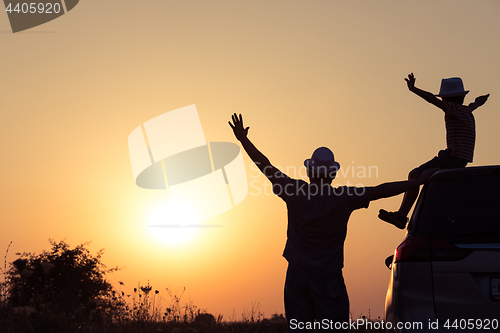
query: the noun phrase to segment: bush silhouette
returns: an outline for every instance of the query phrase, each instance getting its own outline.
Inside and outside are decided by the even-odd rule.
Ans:
[[[216,324],[216,321],[215,316],[209,313],[198,313],[194,319],[193,323],[198,326],[204,327],[208,326],[212,326]]]
[[[84,319],[101,317],[120,305],[112,296],[112,286],[105,280],[106,266],[101,262],[102,250],[94,256],[87,250],[88,243],[81,244],[72,249],[63,241],[57,242],[50,240],[52,246],[50,251],[45,251],[37,255],[30,253],[23,253],[20,258],[13,262],[11,267],[6,273],[6,278],[3,283],[7,296],[6,303],[13,308],[27,308],[40,314],[62,316],[69,315],[74,319]]]

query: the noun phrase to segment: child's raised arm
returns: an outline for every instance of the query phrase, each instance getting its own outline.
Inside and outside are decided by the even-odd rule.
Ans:
[[[412,73],[407,76],[409,77],[404,79],[407,83],[408,89],[428,102],[434,105],[443,110],[444,110],[444,102],[431,93],[420,89],[416,87],[415,86],[415,82],[416,80],[413,73]]]
[[[486,94],[488,95],[483,95],[476,98],[474,104],[477,106],[475,107],[479,107],[485,104],[488,99],[488,98],[490,94]]]

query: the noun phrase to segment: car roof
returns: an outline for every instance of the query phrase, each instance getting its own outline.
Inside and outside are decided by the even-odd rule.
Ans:
[[[430,177],[429,181],[439,180],[453,178],[465,177],[481,175],[500,174],[500,165],[490,165],[486,166],[480,166],[470,167],[451,169],[441,170],[436,172]]]
[[[408,233],[437,234],[437,230],[447,236],[466,234],[472,230],[467,223],[468,215],[461,213],[456,216],[451,213],[457,209],[466,212],[468,208],[480,205],[473,209],[481,209],[481,213],[474,217],[478,219],[475,223],[479,229],[494,226],[497,234],[500,233],[500,226],[498,222],[498,214],[492,212],[497,210],[500,195],[497,190],[500,179],[500,165],[490,165],[488,166],[481,166],[442,170],[435,172],[424,186],[408,226]],[[452,193],[468,200],[466,205],[460,206],[455,200],[443,195],[442,191],[455,189],[459,192]],[[481,192],[471,191],[474,198],[471,202],[463,192],[467,192],[472,187],[484,186],[485,182],[498,185],[490,186]],[[442,209],[438,209],[446,200],[450,200]],[[455,230],[455,234],[452,235],[451,229]]]

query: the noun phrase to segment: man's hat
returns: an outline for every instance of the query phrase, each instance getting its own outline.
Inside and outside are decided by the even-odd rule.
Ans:
[[[455,78],[442,79],[441,84],[440,91],[438,95],[435,96],[444,97],[465,96],[469,91],[470,90],[465,91],[464,88],[462,80],[458,77],[453,77]]]
[[[336,171],[340,169],[340,164],[335,161],[333,152],[329,149],[325,147],[321,147],[316,149],[312,155],[311,159],[306,159],[304,162],[305,167],[310,171],[314,171],[320,174],[327,174],[331,172]]]

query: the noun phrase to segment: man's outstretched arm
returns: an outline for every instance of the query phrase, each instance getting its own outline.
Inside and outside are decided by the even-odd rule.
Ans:
[[[231,121],[228,122],[231,127],[232,128],[236,138],[240,141],[243,147],[251,159],[264,174],[268,179],[272,180],[278,170],[278,169],[274,167],[266,156],[259,151],[251,141],[247,138],[249,127],[244,128],[243,123],[242,115],[240,113],[239,118],[235,113],[232,117],[233,124]]]
[[[415,87],[415,82],[416,80],[413,74],[414,73],[408,74],[408,78],[405,78],[409,90],[425,100],[443,110],[445,106],[443,101],[439,99],[434,95],[431,93]]]
[[[411,189],[419,186],[425,183],[432,174],[433,173],[439,170],[439,168],[432,168],[424,171],[418,179],[405,181],[401,181],[386,183],[381,184],[372,188],[372,196],[370,201],[391,197],[405,192]]]

